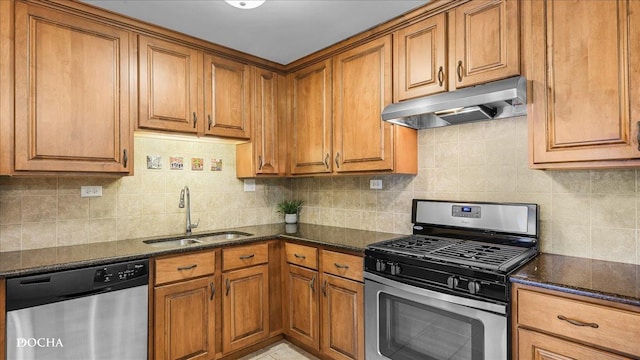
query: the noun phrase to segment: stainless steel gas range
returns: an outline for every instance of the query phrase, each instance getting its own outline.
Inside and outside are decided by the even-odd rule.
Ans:
[[[510,297],[508,275],[538,254],[538,206],[534,204],[505,203],[458,202],[414,199],[412,209],[413,235],[370,245],[365,252],[365,282],[366,356],[368,360],[384,359],[403,360],[407,359],[442,360],[505,360],[509,358]]]

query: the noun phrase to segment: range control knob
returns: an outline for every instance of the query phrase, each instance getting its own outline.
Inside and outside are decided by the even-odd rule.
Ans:
[[[381,260],[376,260],[376,271],[381,272],[383,272],[386,268],[386,262],[385,262]]]
[[[481,287],[479,283],[475,281],[469,281],[468,284],[468,289],[471,294],[476,294],[479,292]]]
[[[458,286],[459,281],[455,276],[451,276],[447,278],[447,287],[451,289],[453,289]]]
[[[401,269],[400,265],[396,264],[391,264],[390,267],[390,271],[391,275],[399,275],[401,271]]]

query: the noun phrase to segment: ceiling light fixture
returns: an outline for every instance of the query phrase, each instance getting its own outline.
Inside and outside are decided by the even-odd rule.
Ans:
[[[237,8],[244,9],[253,9],[258,7],[263,4],[266,0],[238,0],[240,1],[232,0],[225,0],[227,3]]]

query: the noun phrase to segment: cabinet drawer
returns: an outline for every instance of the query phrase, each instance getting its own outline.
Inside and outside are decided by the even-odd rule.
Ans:
[[[622,310],[528,290],[518,289],[518,322],[520,326],[526,326],[577,340],[586,343],[638,356],[640,352],[640,344],[637,340],[640,336],[640,314],[634,312]]]
[[[363,282],[363,258],[358,256],[341,253],[326,250],[322,250],[322,270],[323,272]]]
[[[317,259],[318,249],[314,247],[301,245],[290,243],[286,243],[285,246],[286,258],[287,262],[294,264],[312,269],[318,269],[318,263]]]
[[[231,248],[222,250],[223,258],[223,271],[225,271],[264,263],[268,262],[268,243],[262,243],[264,244],[251,245]]]
[[[184,280],[214,273],[215,263],[215,256],[212,250],[207,252],[203,252],[191,254],[175,256],[164,258],[156,259],[155,264],[155,285],[176,281]]]

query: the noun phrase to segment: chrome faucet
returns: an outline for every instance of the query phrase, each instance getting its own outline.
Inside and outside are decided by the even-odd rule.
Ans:
[[[191,235],[191,230],[198,227],[199,223],[199,218],[196,224],[191,224],[190,203],[190,194],[188,186],[185,186],[181,191],[180,195],[179,208],[185,208],[185,195],[186,197],[186,233]]]

